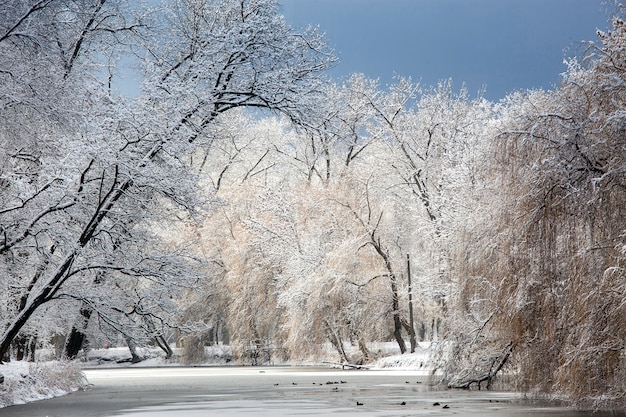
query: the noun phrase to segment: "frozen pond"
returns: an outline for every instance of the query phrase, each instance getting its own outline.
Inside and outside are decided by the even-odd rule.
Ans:
[[[407,416],[526,416],[581,417],[586,416],[603,417],[602,413],[588,413],[524,402],[518,395],[509,392],[487,391],[458,391],[435,389],[427,385],[424,373],[411,371],[346,371],[315,368],[259,367],[219,367],[185,368],[144,368],[100,369],[84,371],[92,385],[88,390],[57,399],[0,409],[0,416],[59,417],[92,416],[144,417],[255,416],[298,416],[331,415],[340,417]],[[626,414],[610,414],[614,417],[624,417]]]

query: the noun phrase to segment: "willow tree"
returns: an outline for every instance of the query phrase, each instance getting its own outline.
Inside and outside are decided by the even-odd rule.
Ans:
[[[496,204],[484,224],[483,235],[466,253],[468,281],[465,290],[467,306],[489,300],[491,336],[512,344],[522,388],[534,392],[562,396],[581,406],[602,408],[624,406],[626,382],[626,277],[624,273],[624,239],[626,207],[626,160],[624,151],[626,118],[626,23],[616,18],[611,31],[599,34],[601,44],[594,48],[597,57],[584,66],[572,60],[561,85],[553,91],[511,96],[508,102],[502,134],[495,143],[494,173],[498,173]]]

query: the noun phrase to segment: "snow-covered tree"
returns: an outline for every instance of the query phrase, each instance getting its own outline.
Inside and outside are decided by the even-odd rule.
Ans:
[[[5,288],[7,312],[3,316],[2,332],[9,327],[1,340],[0,357],[4,356],[17,331],[28,319],[33,304],[41,304],[41,299],[35,296],[60,260],[67,235],[63,229],[72,230],[81,202],[76,194],[81,192],[84,178],[76,164],[77,160],[89,161],[89,156],[85,154],[81,136],[89,110],[97,101],[97,96],[91,94],[93,69],[92,52],[109,37],[120,37],[135,30],[134,24],[120,17],[116,2],[31,1],[33,2],[3,2],[0,41],[1,56],[0,71],[2,79],[0,90],[2,126],[2,208],[0,221],[3,239],[0,249],[3,259],[4,278],[2,284]],[[54,283],[48,290],[54,292]]]
[[[118,25],[103,1],[96,3],[87,15],[66,7],[70,2],[40,1],[27,8],[20,2],[12,13],[3,14],[3,33],[0,38],[4,62],[0,72],[13,90],[3,95],[5,115],[21,104],[35,114],[43,114],[63,131],[47,135],[45,129],[28,150],[19,144],[22,137],[30,139],[25,129],[6,129],[3,136],[13,140],[14,147],[2,147],[8,153],[3,171],[3,187],[11,191],[2,194],[2,241],[0,247],[8,277],[17,283],[2,282],[17,289],[19,304],[7,306],[0,345],[0,357],[4,357],[12,341],[43,304],[68,298],[78,299],[96,308],[102,271],[124,278],[125,307],[109,307],[124,318],[158,314],[160,293],[174,294],[187,286],[186,276],[195,281],[192,271],[181,272],[180,265],[190,265],[159,254],[156,246],[146,245],[155,234],[154,226],[165,213],[186,212],[189,220],[204,203],[195,190],[197,180],[189,160],[206,141],[203,132],[218,115],[237,107],[269,108],[297,121],[320,85],[319,74],[334,61],[318,33],[293,31],[279,14],[277,2],[270,0],[249,1],[173,2],[167,10],[169,14],[154,20],[161,26],[139,44],[148,50],[143,95],[131,102],[111,95],[107,83],[96,84],[97,77],[87,66],[78,71],[75,63],[84,52],[84,62],[97,62],[99,49],[80,49],[89,44],[87,34],[111,33],[107,25]],[[16,76],[17,69],[40,80],[40,73],[51,78],[40,84],[28,84],[29,78]],[[19,256],[35,266],[24,271],[14,264]],[[27,101],[13,91],[25,91],[41,101]],[[133,292],[133,288],[150,289],[152,296]],[[74,285],[88,290],[71,297]],[[76,117],[75,125],[66,124],[63,118]],[[45,90],[52,85],[57,89],[54,97]],[[25,124],[33,130],[46,123]],[[113,285],[114,279],[105,274],[104,281]],[[55,109],[62,99],[68,104]],[[81,94],[71,90],[75,83]],[[27,52],[40,59],[30,60]]]
[[[624,147],[626,64],[625,60],[626,26],[622,20],[615,18],[611,32],[599,34],[601,44],[591,50],[596,53],[585,67],[571,60],[560,87],[550,92],[539,91],[509,96],[502,113],[503,131],[493,144],[497,195],[481,230],[484,234],[466,253],[469,267],[466,271],[475,278],[467,282],[465,292],[468,305],[489,302],[490,315],[486,335],[512,345],[522,387],[532,392],[561,395],[585,407],[614,407],[624,404],[625,334],[626,328],[624,263],[624,215],[626,196]]]

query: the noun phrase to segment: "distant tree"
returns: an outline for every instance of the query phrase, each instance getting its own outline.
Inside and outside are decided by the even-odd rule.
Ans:
[[[406,344],[402,335],[403,321],[400,306],[399,276],[395,269],[389,246],[393,240],[383,240],[383,221],[385,214],[383,209],[374,201],[367,182],[361,187],[356,187],[356,183],[352,182],[351,185],[353,189],[352,193],[347,193],[346,197],[357,197],[349,200],[344,197],[338,197],[335,202],[346,209],[354,219],[357,229],[357,234],[362,236],[362,241],[360,249],[365,250],[371,247],[379,259],[381,273],[374,275],[386,278],[389,285],[391,303],[389,310],[393,320],[393,335],[402,354],[407,351]],[[354,189],[358,190],[355,196]]]
[[[231,139],[223,142],[203,162],[203,170],[211,180],[205,183],[211,187],[219,181],[220,186],[216,195],[220,200],[220,208],[207,217],[205,225],[199,232],[207,242],[202,247],[221,265],[223,273],[207,279],[207,285],[226,307],[218,311],[206,308],[207,315],[223,314],[235,355],[243,361],[250,361],[250,352],[277,352],[296,358],[319,354],[323,343],[330,341],[343,361],[352,361],[343,346],[348,341],[358,345],[363,358],[373,358],[366,342],[386,339],[390,333],[391,311],[391,295],[384,275],[371,279],[372,269],[380,270],[380,263],[373,251],[358,249],[363,243],[363,230],[349,211],[335,203],[338,194],[351,192],[350,170],[359,167],[361,176],[373,167],[364,152],[346,168],[339,140],[329,141],[328,156],[344,168],[337,174],[323,180],[314,173],[311,177],[306,155],[310,150],[310,132],[303,128],[295,129],[280,120],[259,120],[231,114],[216,121],[214,127]],[[260,309],[268,314],[255,314]]]

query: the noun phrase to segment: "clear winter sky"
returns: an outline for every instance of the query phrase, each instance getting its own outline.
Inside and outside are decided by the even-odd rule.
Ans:
[[[391,83],[394,74],[409,76],[425,85],[436,85],[438,81],[451,78],[456,88],[465,82],[472,97],[484,86],[486,99],[496,101],[515,90],[535,88],[551,89],[559,82],[561,73],[565,71],[564,58],[579,55],[584,48],[581,41],[597,41],[596,29],[607,30],[616,5],[602,0],[281,0],[285,17],[292,26],[305,27],[311,24],[319,25],[341,60],[330,73],[337,82],[356,72],[363,73],[370,78],[378,78],[382,86]]]

